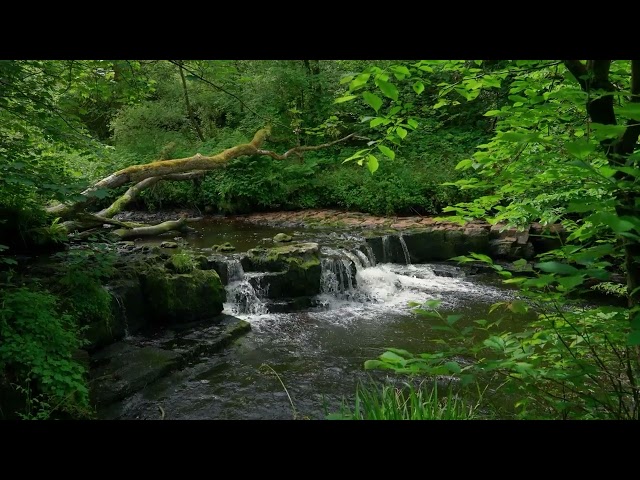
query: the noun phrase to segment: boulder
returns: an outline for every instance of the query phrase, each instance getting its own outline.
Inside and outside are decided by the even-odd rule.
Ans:
[[[147,315],[153,323],[183,323],[212,317],[222,312],[223,304],[226,300],[226,293],[219,276],[215,270],[194,270],[190,273],[174,274],[162,268],[154,267],[142,272],[140,276],[145,305],[148,310]]]
[[[290,242],[292,241],[292,237],[289,235],[282,233],[277,233],[273,238],[274,241],[277,242]]]

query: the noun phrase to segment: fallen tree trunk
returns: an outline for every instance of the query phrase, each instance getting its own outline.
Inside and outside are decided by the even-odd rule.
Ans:
[[[160,160],[146,164],[134,165],[118,171],[102,179],[81,193],[82,199],[76,202],[63,203],[46,208],[47,212],[66,221],[61,224],[70,233],[78,235],[85,230],[92,229],[108,224],[116,225],[122,227],[111,232],[123,239],[157,235],[171,230],[186,231],[188,219],[174,220],[151,226],[111,220],[113,216],[120,212],[143,191],[161,181],[177,181],[190,180],[204,176],[210,170],[226,167],[229,161],[242,156],[266,155],[279,160],[284,160],[293,155],[302,157],[303,153],[329,147],[350,139],[361,138],[351,134],[337,140],[320,145],[295,147],[282,154],[260,148],[271,133],[270,126],[257,131],[251,142],[232,147],[212,156],[204,156],[199,153],[191,157],[171,160]],[[87,213],[86,209],[96,202],[98,191],[120,187],[129,183],[135,183],[129,189],[109,206],[94,214]]]
[[[123,240],[134,238],[149,236],[154,236],[171,231],[185,231],[189,228],[187,224],[187,218],[182,216],[179,220],[167,221],[156,225],[146,226],[142,226],[131,228],[121,228],[111,232]]]

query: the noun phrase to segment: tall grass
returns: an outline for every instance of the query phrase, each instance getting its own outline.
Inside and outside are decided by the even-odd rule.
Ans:
[[[387,385],[358,385],[355,398],[353,409],[343,401],[340,412],[328,415],[327,419],[358,420],[466,420],[479,418],[478,410],[480,401],[475,404],[470,404],[453,394],[450,388],[445,396],[440,395],[436,381],[432,388],[422,383],[417,387],[405,382],[403,388]]]

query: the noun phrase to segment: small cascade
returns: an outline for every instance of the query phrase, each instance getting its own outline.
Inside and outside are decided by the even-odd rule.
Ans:
[[[383,259],[382,262],[385,263],[391,263],[393,259],[391,251],[390,236],[385,234],[382,238],[383,255]]]
[[[402,247],[405,259],[405,263],[408,265],[411,265],[411,261],[408,249],[402,234],[399,234],[399,240]]]
[[[250,282],[247,275],[244,271],[240,261],[236,259],[229,259],[227,263],[228,282],[226,287],[227,301],[225,308],[231,315],[244,314],[252,314],[257,315],[267,313],[267,307],[262,298],[265,292],[259,287],[260,283],[260,278],[258,280],[256,289]]]
[[[353,252],[344,250],[343,254],[356,266],[356,271],[365,267],[361,259],[355,252],[355,249]]]
[[[364,268],[363,264],[358,256],[348,251],[341,249],[337,250],[328,247],[323,249],[323,255],[321,259],[321,293],[340,298],[351,298],[355,291],[357,283],[356,278],[358,270]]]
[[[372,248],[368,243],[365,243],[365,247],[369,261],[371,266],[376,266],[377,262]]]
[[[115,299],[122,316],[122,318],[124,329],[124,334],[125,338],[130,336],[128,320],[126,306],[120,295],[115,292],[109,285],[104,287],[111,296]]]
[[[228,260],[226,264],[227,266],[228,282],[240,281],[244,278],[245,274],[244,270],[241,263],[238,259],[232,259],[234,258]]]
[[[365,253],[358,249],[357,249],[353,251],[359,259],[361,263],[361,264],[364,268],[368,268],[372,266],[373,266],[370,260]]]

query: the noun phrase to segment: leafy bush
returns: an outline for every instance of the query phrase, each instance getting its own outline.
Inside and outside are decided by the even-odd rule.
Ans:
[[[0,291],[0,371],[8,382],[17,382],[24,392],[32,394],[31,388],[44,395],[46,404],[54,406],[48,411],[57,410],[76,416],[88,414],[89,400],[84,367],[72,358],[74,354],[82,345],[75,320],[72,315],[60,313],[60,303],[56,297],[48,292],[22,287],[5,285]]]
[[[105,321],[109,322],[112,318],[111,303],[111,295],[103,286],[103,281],[114,273],[113,263],[115,259],[114,253],[108,249],[108,245],[96,243],[87,245],[85,249],[75,249],[65,252],[60,252],[54,256],[63,259],[64,271],[55,288],[57,293],[63,301],[63,306],[67,308],[82,325],[98,321]]]

